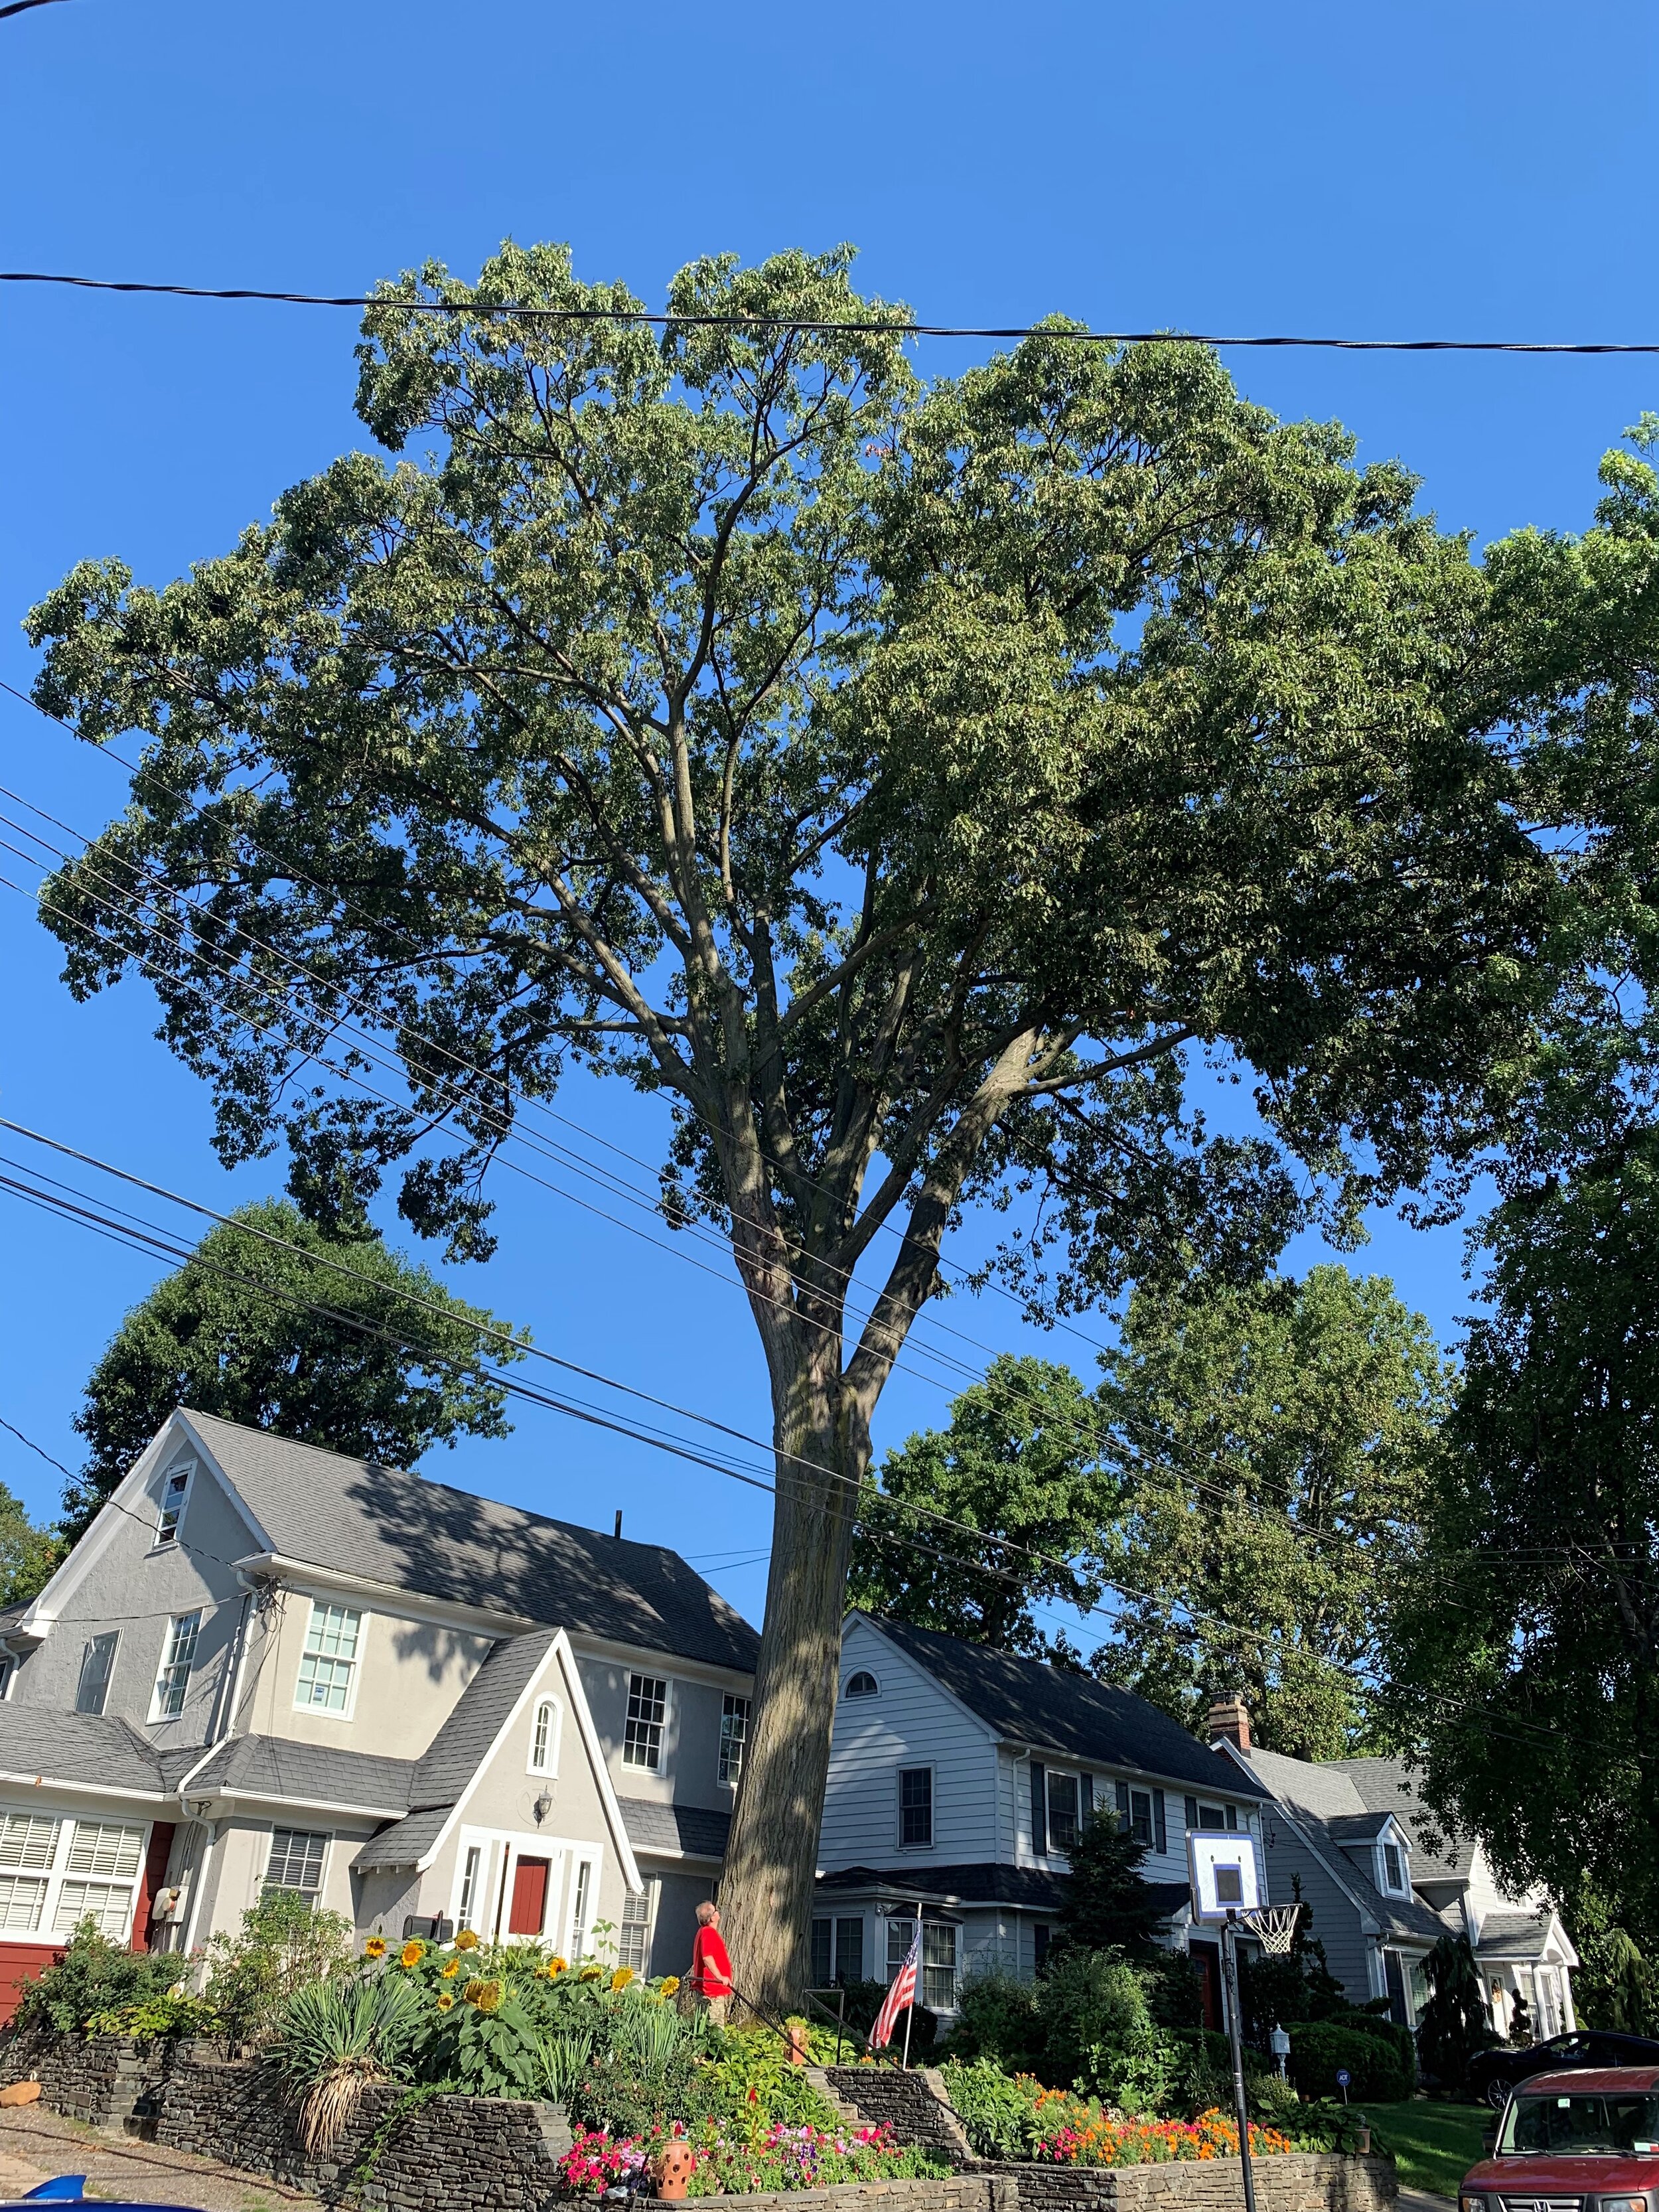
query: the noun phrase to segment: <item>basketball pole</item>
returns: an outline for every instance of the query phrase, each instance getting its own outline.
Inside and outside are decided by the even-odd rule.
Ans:
[[[1230,1907],[1222,1930],[1222,1953],[1229,2018],[1229,2033],[1237,2123],[1239,2132],[1244,2212],[1255,2212],[1252,2163],[1249,2139],[1249,2119],[1243,2063],[1238,1975],[1237,1963],[1237,1913]]]

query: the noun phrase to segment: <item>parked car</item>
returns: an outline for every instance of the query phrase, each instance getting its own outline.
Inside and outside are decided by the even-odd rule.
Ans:
[[[1573,2069],[1535,2075],[1512,2090],[1497,2132],[1495,2148],[1468,2172],[1459,2190],[1459,2212],[1508,2212],[1515,2206],[1599,2206],[1602,2212],[1645,2212],[1659,2184],[1659,2067]]]
[[[1659,2066],[1659,2041],[1608,2031],[1577,2030],[1563,2033],[1543,2043],[1522,2047],[1496,2045],[1475,2055],[1465,2075],[1465,2092],[1474,2101],[1483,2101],[1500,2112],[1512,2087],[1534,2075],[1569,2069]]]

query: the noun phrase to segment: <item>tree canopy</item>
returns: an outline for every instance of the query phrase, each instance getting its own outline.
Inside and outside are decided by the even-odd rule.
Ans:
[[[131,1310],[91,1373],[75,1425],[90,1447],[84,1468],[65,1494],[65,1533],[78,1536],[171,1413],[180,1405],[343,1453],[410,1468],[434,1444],[508,1433],[504,1392],[481,1356],[479,1329],[502,1328],[489,1311],[456,1299],[432,1273],[390,1249],[368,1223],[328,1231],[305,1218],[293,1204],[269,1200],[244,1206],[204,1237],[192,1258]],[[515,1358],[512,1344],[494,1340],[486,1346],[490,1362]]]
[[[1568,849],[1531,788],[1567,770],[1513,730],[1515,634],[1532,635],[1522,563],[1504,613],[1465,544],[1415,511],[1415,481],[1395,464],[1358,468],[1340,427],[1280,422],[1239,397],[1213,353],[1195,345],[1085,346],[1064,320],[960,377],[922,386],[905,360],[907,313],[854,292],[848,252],[694,262],[674,280],[660,332],[622,284],[579,283],[562,247],[504,248],[471,287],[434,265],[383,288],[363,320],[358,412],[393,461],[354,453],[282,496],[272,520],[158,592],[113,562],[82,565],[31,616],[41,703],[94,741],[134,728],[147,740],[130,811],[50,887],[72,988],[88,993],[132,966],[161,993],[168,1042],[213,1086],[228,1159],[287,1139],[301,1201],[322,1221],[396,1165],[404,1217],[462,1254],[489,1250],[487,1170],[520,1114],[576,1062],[665,1094],[676,1115],[664,1204],[726,1231],[768,1362],[779,1490],[755,1723],[726,1868],[739,1976],[764,2001],[804,1983],[817,1813],[827,1766],[842,1601],[873,1408],[964,1206],[1037,1188],[1036,1231],[1005,1248],[1009,1273],[1040,1304],[1066,1308],[1195,1264],[1247,1279],[1313,1211],[1344,1229],[1364,1202],[1431,1185],[1452,1198],[1484,1133],[1490,1071],[1525,1048],[1534,969]],[[349,1014],[399,1055],[408,1095],[390,1104],[357,1092],[338,1029]],[[1214,1067],[1248,1074],[1260,1131],[1218,1132],[1201,1110]],[[867,1311],[847,1291],[867,1256],[878,1285]]]

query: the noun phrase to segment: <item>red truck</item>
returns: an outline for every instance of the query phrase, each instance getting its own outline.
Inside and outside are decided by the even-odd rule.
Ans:
[[[1464,2178],[1460,2192],[1460,2212],[1653,2212],[1659,2193],[1659,2065],[1540,2073],[1516,2085],[1505,2106],[1492,2151]]]

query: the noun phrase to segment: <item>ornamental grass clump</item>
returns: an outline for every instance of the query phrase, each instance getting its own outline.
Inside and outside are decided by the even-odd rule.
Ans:
[[[276,2064],[300,2102],[299,2123],[301,2142],[308,2152],[326,2153],[350,2122],[365,2089],[375,2081],[413,2079],[412,2061],[424,2027],[428,2008],[420,1989],[407,1980],[382,1975],[362,1981],[333,1980],[308,1984],[289,1996],[276,2027],[274,2045]]]

